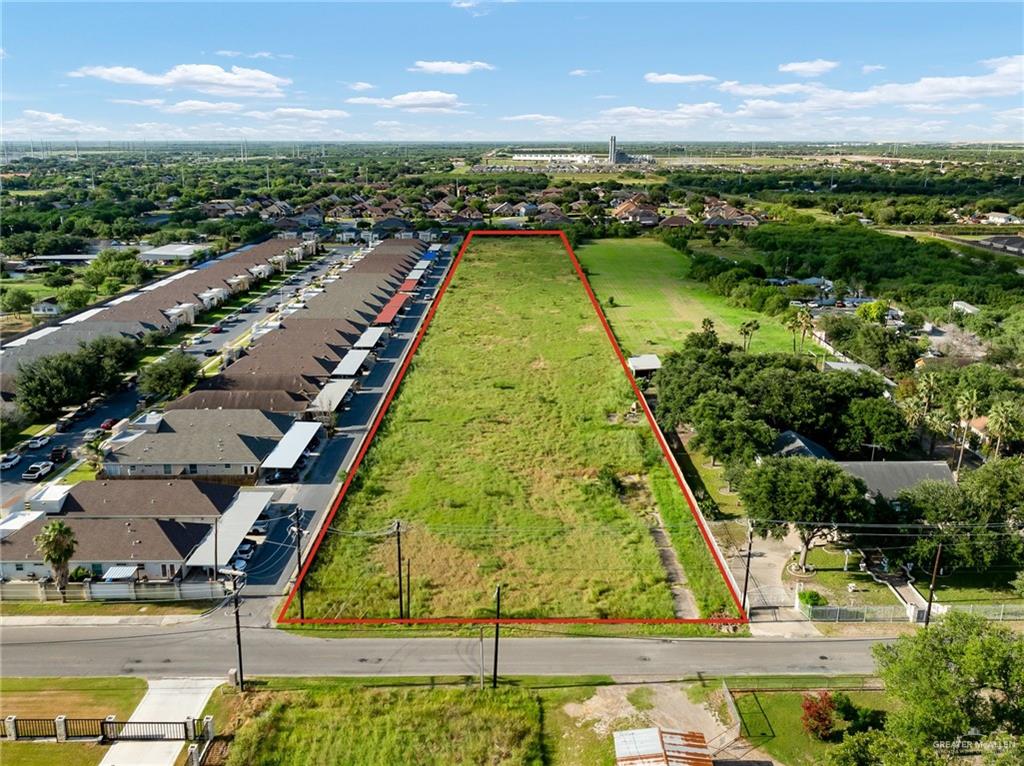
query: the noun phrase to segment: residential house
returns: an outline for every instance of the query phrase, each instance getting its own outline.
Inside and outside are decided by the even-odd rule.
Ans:
[[[33,317],[39,317],[43,318],[59,316],[63,311],[55,296],[47,296],[33,303],[30,310]]]
[[[953,473],[945,461],[890,461],[838,461],[838,465],[852,475],[864,481],[871,496],[882,498],[891,504],[895,510],[899,510],[899,495],[925,481],[934,481],[953,485],[955,481]]]

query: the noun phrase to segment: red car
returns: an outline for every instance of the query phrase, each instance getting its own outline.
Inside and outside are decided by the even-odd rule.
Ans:
[[[218,334],[223,332],[223,328],[219,325],[213,325],[209,330],[209,334]]]
[[[99,428],[104,431],[108,431],[112,430],[114,426],[117,422],[117,420],[112,418],[108,418],[100,424]]]

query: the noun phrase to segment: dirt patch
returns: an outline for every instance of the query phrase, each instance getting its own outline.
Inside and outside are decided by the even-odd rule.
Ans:
[[[658,683],[639,686],[631,684],[599,687],[591,698],[581,703],[570,703],[564,706],[564,712],[577,722],[578,726],[589,726],[597,735],[610,736],[616,730],[635,727],[658,726],[666,729],[702,732],[709,741],[725,729],[704,706],[690,701],[682,685]],[[639,688],[649,689],[650,695],[644,695],[646,710],[639,710],[629,701],[629,695]]]

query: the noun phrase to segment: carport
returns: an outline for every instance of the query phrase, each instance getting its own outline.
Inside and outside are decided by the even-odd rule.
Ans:
[[[349,378],[340,380],[333,380],[327,383],[309,406],[310,410],[316,412],[335,412],[342,408],[351,396],[353,392],[354,380]]]
[[[349,378],[358,376],[370,359],[371,351],[367,349],[353,349],[348,352],[331,373],[331,378]]]
[[[387,303],[372,323],[377,326],[384,325],[390,325],[395,319],[411,296],[407,293],[398,293]]]
[[[425,271],[429,270],[432,265],[432,260],[421,258],[414,266],[412,271],[409,276],[411,278],[413,274],[417,271],[425,272]]]
[[[293,469],[304,451],[321,430],[322,424],[315,422],[295,422],[275,448],[261,464],[261,468],[265,470],[284,470]]]
[[[185,570],[193,567],[208,568],[231,566],[232,556],[261,513],[265,510],[272,500],[273,492],[265,490],[241,490],[234,501],[212,526],[211,530],[195,549],[185,562]]]
[[[386,327],[372,327],[366,329],[355,343],[352,349],[373,349],[383,342],[388,331]]]

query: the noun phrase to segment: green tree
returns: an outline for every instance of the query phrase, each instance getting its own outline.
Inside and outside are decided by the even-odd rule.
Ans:
[[[876,644],[873,650],[879,675],[884,681],[887,693],[898,703],[887,718],[885,731],[897,740],[922,749],[933,747],[934,742],[955,740],[974,729],[985,735],[1000,733],[1018,737],[1024,734],[1024,637],[1006,627],[977,616],[952,611],[929,629],[900,637],[892,644]]]
[[[74,311],[82,309],[88,306],[93,300],[92,292],[88,288],[78,285],[72,285],[58,290],[56,296],[59,303],[66,311]]]
[[[174,398],[186,391],[197,379],[200,368],[199,361],[184,353],[175,351],[169,354],[161,361],[145,367],[139,374],[138,386],[140,390],[154,394],[162,398]]]
[[[54,579],[63,601],[65,589],[68,581],[69,573],[68,565],[76,550],[77,542],[72,529],[63,521],[54,521],[45,525],[40,532],[32,539],[37,550],[47,564],[51,567]]]
[[[971,430],[971,421],[978,416],[979,406],[979,395],[977,389],[970,388],[962,391],[958,396],[955,403],[956,413],[960,421],[961,431],[960,445],[957,463],[957,471],[959,472],[962,464],[963,456]]]
[[[2,307],[4,311],[10,312],[18,316],[26,310],[30,308],[33,302],[32,294],[27,290],[21,287],[11,287],[4,290],[2,296]]]
[[[997,439],[994,449],[996,457],[1000,455],[1003,442],[1019,439],[1024,429],[1024,407],[1018,399],[1002,398],[993,403],[988,414],[988,432]]]
[[[883,325],[885,324],[888,312],[888,304],[884,301],[873,301],[875,302],[865,303],[858,306],[855,311],[855,315],[862,320],[876,324]]]
[[[894,451],[906,445],[910,436],[907,424],[897,405],[890,400],[882,397],[854,399],[843,419],[845,434],[839,443],[840,448],[847,452],[854,453],[862,451],[866,445],[873,445],[885,451]]]
[[[748,351],[753,336],[756,331],[760,329],[760,323],[756,320],[749,320],[741,323],[739,330],[741,336],[743,340],[743,348],[744,352]]]
[[[769,457],[747,471],[740,487],[740,494],[750,519],[761,536],[784,537],[792,526],[801,540],[799,566],[805,570],[807,554],[812,543],[832,533],[838,524],[869,521],[872,516],[872,507],[865,498],[866,487],[861,480],[852,476],[834,462],[802,457],[783,458]]]

